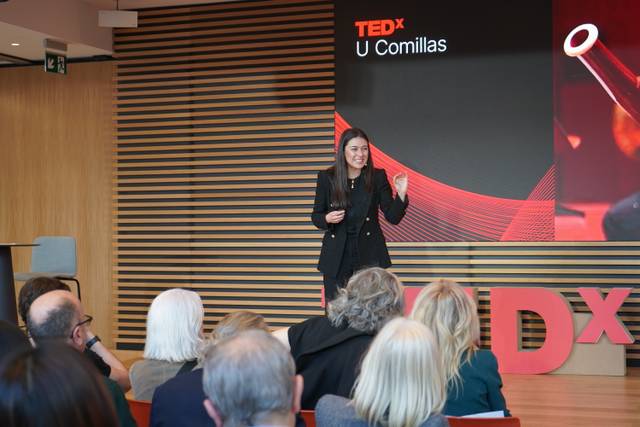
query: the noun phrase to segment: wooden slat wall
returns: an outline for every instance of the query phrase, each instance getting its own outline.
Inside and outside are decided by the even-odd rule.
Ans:
[[[334,57],[333,2],[322,0],[267,0],[140,11],[138,29],[121,29],[115,33],[117,142],[115,150],[114,238],[115,314],[116,342],[119,348],[139,348],[144,341],[144,323],[151,298],[164,289],[179,286],[198,290],[206,305],[206,329],[210,329],[225,313],[243,308],[263,313],[271,325],[287,325],[324,312],[319,305],[320,278],[313,265],[318,253],[318,234],[307,218],[315,184],[315,173],[333,161]]]
[[[288,325],[323,312],[320,306],[321,275],[315,269],[322,235],[309,222],[316,172],[332,162],[334,90],[333,5],[331,1],[266,0],[141,11],[139,28],[116,31],[115,44],[118,60],[115,79],[117,87],[114,216],[115,340],[119,348],[141,348],[144,341],[144,323],[149,302],[159,291],[178,286],[198,290],[206,305],[206,329],[210,329],[225,313],[243,308],[262,312],[272,326]],[[394,269],[408,286],[422,286],[437,277],[450,277],[479,289],[484,345],[490,345],[488,291],[491,286],[551,286],[563,292],[579,312],[586,308],[574,289],[580,286],[631,286],[636,288],[620,313],[636,338],[640,335],[640,302],[638,293],[640,244],[574,243],[390,243]],[[530,315],[525,321],[525,346],[535,347],[544,338],[544,323]],[[640,361],[640,345],[629,346],[628,361]]]

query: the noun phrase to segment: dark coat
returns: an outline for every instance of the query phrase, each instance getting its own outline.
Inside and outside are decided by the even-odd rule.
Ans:
[[[403,202],[398,196],[394,198],[384,169],[375,169],[373,192],[368,194],[368,209],[365,217],[361,218],[358,237],[358,244],[359,266],[363,267],[376,266],[387,268],[391,266],[391,262],[378,218],[378,209],[382,210],[387,221],[393,224],[398,224],[404,216],[408,205],[408,195]],[[318,270],[328,276],[336,277],[343,255],[347,236],[346,221],[336,224],[327,224],[325,218],[327,214],[334,209],[331,200],[331,186],[329,173],[325,170],[318,173],[313,212],[311,218],[314,225],[325,232],[318,266]]]
[[[304,386],[302,398],[302,409],[313,410],[319,398],[326,394],[333,394],[345,397],[349,396],[357,376],[361,360],[374,337],[372,333],[363,332],[346,326],[334,327],[326,316],[310,318],[289,328],[288,337],[292,355],[295,362],[297,374],[302,375],[304,382]]]
[[[182,374],[178,375],[156,388],[153,396],[150,421],[150,427],[216,427],[215,422],[209,417],[202,402],[207,398],[203,389],[203,369],[201,368]],[[296,417],[296,427],[305,427],[304,421],[298,413]]]
[[[203,426],[210,427],[216,425],[208,415],[203,405],[203,401],[206,397],[202,385],[203,369],[197,369],[190,372],[178,375],[156,388],[152,401],[150,427],[157,427],[167,426],[175,427],[188,426],[192,427]]]

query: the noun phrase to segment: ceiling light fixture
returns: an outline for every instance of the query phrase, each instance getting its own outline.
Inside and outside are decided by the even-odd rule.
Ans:
[[[16,42],[12,43],[11,42],[11,46],[20,46],[20,43],[14,43]]]

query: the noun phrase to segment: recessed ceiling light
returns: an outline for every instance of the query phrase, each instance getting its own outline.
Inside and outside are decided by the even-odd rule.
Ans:
[[[11,46],[20,46],[20,43],[11,43]]]

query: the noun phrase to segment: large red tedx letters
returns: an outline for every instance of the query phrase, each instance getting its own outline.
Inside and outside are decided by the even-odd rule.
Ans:
[[[491,330],[492,348],[499,362],[502,373],[534,374],[550,372],[562,366],[570,354],[573,346],[573,313],[566,299],[560,294],[552,290],[543,288],[494,288],[490,290],[491,304]],[[594,288],[579,288],[579,292],[592,312],[593,316],[578,338],[577,343],[597,343],[604,331],[613,344],[628,344],[634,342],[634,338],[618,318],[617,312],[633,289],[629,288],[612,289],[604,300],[599,290]],[[543,318],[546,328],[546,337],[543,346],[536,350],[523,350],[519,349],[520,311],[533,311]]]
[[[558,368],[565,362],[571,352],[574,334],[572,313],[567,301],[559,294],[552,290],[544,288],[491,288],[490,292],[491,304],[491,347],[499,362],[500,371],[506,373],[537,374],[549,372]],[[533,311],[542,317],[546,326],[546,339],[541,348],[530,351],[521,351],[520,346],[520,315],[521,311]]]
[[[578,343],[597,343],[604,331],[612,343],[619,344],[631,344],[635,341],[633,337],[617,316],[617,312],[622,305],[627,296],[631,293],[632,288],[622,288],[612,289],[603,300],[600,290],[595,288],[579,288],[578,291],[593,314],[592,318],[580,335],[577,340]]]

